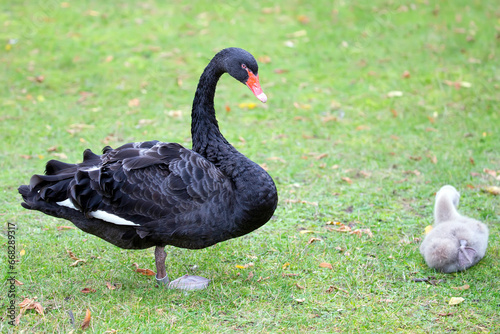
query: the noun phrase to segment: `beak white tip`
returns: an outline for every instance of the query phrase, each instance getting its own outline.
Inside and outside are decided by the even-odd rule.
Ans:
[[[261,102],[266,103],[267,99],[267,97],[265,93],[262,93],[256,96]]]

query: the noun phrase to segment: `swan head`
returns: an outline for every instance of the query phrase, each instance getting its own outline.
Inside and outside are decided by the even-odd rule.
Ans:
[[[227,73],[237,80],[245,84],[260,101],[264,103],[268,100],[260,85],[258,73],[258,64],[254,57],[248,51],[238,48],[226,48],[219,53],[224,54],[224,64]]]

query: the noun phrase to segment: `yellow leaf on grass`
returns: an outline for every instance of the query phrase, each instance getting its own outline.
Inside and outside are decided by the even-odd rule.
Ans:
[[[20,256],[24,256],[26,252],[23,248],[20,252]]]
[[[248,263],[244,265],[236,265],[236,268],[241,269],[246,269],[250,267],[253,267],[254,265],[255,264],[251,262],[249,263]]]
[[[493,195],[500,195],[500,187],[496,186],[488,186],[484,188],[484,191],[489,193]]]
[[[289,262],[285,262],[287,263],[283,264],[282,269],[285,269],[290,266],[290,263]]]
[[[317,233],[316,231],[310,230],[301,230],[300,233],[303,234],[313,233]]]
[[[451,305],[457,305],[463,302],[465,299],[461,297],[453,297],[449,300],[448,304]]]
[[[242,109],[253,109],[257,107],[257,104],[252,102],[250,103],[242,103],[238,104],[238,107]]]
[[[425,227],[424,233],[427,234],[433,229],[433,226],[431,225],[429,225]]]

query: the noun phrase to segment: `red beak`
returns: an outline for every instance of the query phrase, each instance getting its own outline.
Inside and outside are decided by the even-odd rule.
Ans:
[[[253,93],[260,101],[264,103],[267,101],[267,97],[265,93],[264,94],[260,85],[258,76],[254,75],[251,71],[247,69],[247,70],[249,77],[247,81],[246,80],[246,84]]]

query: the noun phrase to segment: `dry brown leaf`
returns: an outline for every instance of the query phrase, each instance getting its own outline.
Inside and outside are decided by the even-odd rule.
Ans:
[[[140,104],[140,100],[137,98],[135,98],[128,101],[128,106],[131,107],[138,107]]]
[[[329,263],[323,262],[319,264],[319,267],[324,268],[333,269],[333,266]]]
[[[320,154],[314,157],[316,160],[319,160],[324,158],[328,156],[328,155],[327,153],[323,153],[321,154]]]
[[[14,279],[14,282],[16,286],[21,286],[25,284],[16,279]]]
[[[352,180],[348,177],[341,177],[342,180],[350,184],[352,184]]]
[[[43,316],[44,315],[44,311],[42,306],[39,302],[35,302],[33,307],[37,313],[38,313]]]
[[[76,261],[80,259],[76,257],[72,251],[67,249],[67,251],[66,249],[67,253],[71,259]]]
[[[411,76],[409,71],[407,70],[405,70],[402,75],[403,78],[410,78],[410,76]]]
[[[329,287],[326,291],[326,293],[331,293],[336,290],[341,291],[347,294],[348,294],[350,293],[346,290],[332,285],[332,286]]]
[[[452,316],[454,313],[449,312],[451,313],[438,313],[438,316],[445,317]]]
[[[111,283],[106,281],[106,284],[107,288],[111,290],[115,290],[116,288],[116,286],[112,284]]]
[[[299,15],[298,14],[297,19],[301,24],[308,24],[310,21],[309,17],[305,15]]]
[[[263,279],[261,275],[257,281],[258,282],[260,282],[270,279],[270,276],[268,276],[264,278]]]
[[[88,309],[87,308],[84,320],[81,325],[81,329],[84,330],[85,330],[89,327],[91,319],[91,311]]]
[[[70,265],[71,267],[75,267],[81,263],[85,263],[86,261],[87,260],[79,259],[77,260],[71,264]]]
[[[452,289],[459,290],[466,290],[470,288],[471,287],[467,284],[459,287],[452,287]]]
[[[57,226],[56,228],[58,231],[70,229],[75,229],[75,227],[71,226]]]
[[[265,55],[264,55],[260,57],[258,57],[259,64],[260,63],[267,64],[271,62],[271,58],[269,56]]]
[[[282,273],[282,277],[294,277],[299,276],[299,274],[293,273]]]
[[[437,157],[434,155],[430,155],[432,156],[429,156],[430,161],[434,164],[436,164],[438,160],[437,161]]]
[[[58,150],[58,147],[56,146],[52,146],[48,148],[47,147],[47,152],[54,152]]]
[[[305,287],[300,285],[297,283],[296,282],[296,287],[301,290],[304,290],[305,288]]]
[[[136,263],[131,264],[137,268],[134,271],[142,274],[147,276],[151,276],[156,275],[153,271],[149,269],[143,269],[138,267],[140,266]]]
[[[350,232],[350,234],[357,234],[355,235],[361,236],[362,234],[366,234],[370,237],[373,237],[373,234],[369,228],[365,228],[367,229],[358,229]]]
[[[472,165],[475,165],[475,160],[471,157],[470,156],[469,160]]]
[[[83,293],[95,293],[96,291],[95,289],[91,288],[85,288],[80,291]]]
[[[312,239],[311,237],[307,243],[307,245],[312,244],[314,242],[318,241],[322,241],[322,239],[314,237],[312,237]]]

